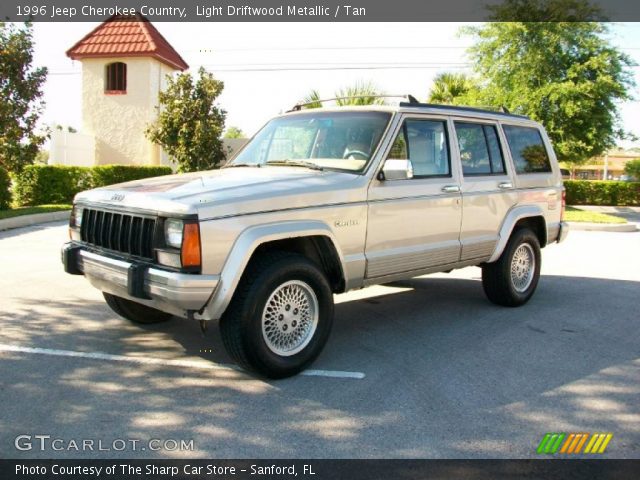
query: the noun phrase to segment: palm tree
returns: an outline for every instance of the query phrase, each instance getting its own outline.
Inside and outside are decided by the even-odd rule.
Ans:
[[[304,105],[304,108],[322,108],[322,105],[320,101],[321,97],[317,89],[313,89],[301,100],[300,104]]]
[[[337,90],[333,95],[337,98],[336,103],[338,106],[359,105],[384,104],[384,99],[378,97],[384,94],[372,81],[359,81],[352,85]],[[321,98],[318,90],[312,89],[300,102],[306,109],[322,107]]]
[[[384,98],[379,98],[383,93],[372,81],[359,81],[352,85],[342,88],[335,92],[335,96],[337,97],[336,104],[340,106],[355,105],[379,105],[384,104]]]
[[[429,93],[428,101],[431,103],[446,104],[452,104],[468,93],[472,87],[470,79],[465,75],[461,73],[455,73],[446,72],[438,74],[434,79],[433,85]]]

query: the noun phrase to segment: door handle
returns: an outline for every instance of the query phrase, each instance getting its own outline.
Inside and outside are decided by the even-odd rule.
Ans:
[[[460,187],[457,185],[445,185],[447,186],[443,186],[441,190],[446,193],[456,193],[460,192]]]
[[[503,189],[512,189],[513,187],[512,183],[510,182],[502,182],[498,184],[498,188]]]

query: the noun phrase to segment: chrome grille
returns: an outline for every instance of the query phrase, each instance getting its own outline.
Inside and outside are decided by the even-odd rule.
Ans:
[[[114,212],[85,208],[83,212],[81,228],[81,239],[88,244],[123,253],[148,259],[153,259],[153,240],[156,220],[152,218]]]

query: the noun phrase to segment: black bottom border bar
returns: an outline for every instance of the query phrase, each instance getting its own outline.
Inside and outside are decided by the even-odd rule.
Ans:
[[[487,479],[589,479],[636,480],[640,471],[640,459],[619,460],[611,459],[546,459],[514,460],[319,460],[229,460],[131,460],[123,459],[101,460],[0,460],[0,478],[4,480],[33,480],[37,479],[80,480],[92,479],[129,480],[151,479],[156,480],[205,480],[292,479],[317,480],[332,479],[343,480],[409,480],[454,479],[458,480]]]

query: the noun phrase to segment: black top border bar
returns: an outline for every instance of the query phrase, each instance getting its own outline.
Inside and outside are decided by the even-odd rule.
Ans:
[[[396,22],[477,22],[494,20],[495,9],[501,7],[501,21],[544,21],[565,22],[589,20],[635,22],[640,20],[640,2],[633,0],[397,0],[391,2],[387,0],[154,0],[37,0],[33,1],[3,0],[0,4],[0,20],[19,22],[28,20],[34,22],[85,22],[102,21],[114,15],[133,15],[140,14],[155,22]]]

